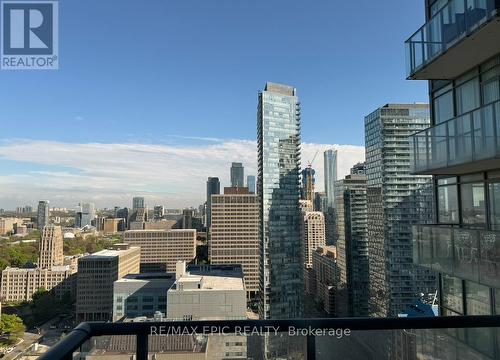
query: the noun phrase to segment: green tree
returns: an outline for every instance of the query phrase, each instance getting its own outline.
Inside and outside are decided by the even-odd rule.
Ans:
[[[22,336],[25,330],[24,324],[21,318],[14,314],[11,315],[7,314],[2,314],[0,324],[0,331],[4,334],[8,334],[13,337],[18,338]]]

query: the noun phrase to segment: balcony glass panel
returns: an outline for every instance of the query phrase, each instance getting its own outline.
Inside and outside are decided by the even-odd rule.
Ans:
[[[438,242],[434,242],[432,245],[433,252],[432,259],[432,268],[437,271],[442,271],[451,268],[453,263],[453,254],[452,233],[452,229],[444,227],[436,227],[432,229],[432,238],[438,238],[441,240]]]
[[[457,228],[441,225],[416,225],[413,230],[414,258],[415,263],[441,272],[492,287],[500,288],[500,232]],[[430,256],[428,250],[432,248]]]
[[[492,230],[500,230],[500,182],[494,182],[489,184],[489,189],[490,223]]]
[[[495,0],[451,0],[448,4],[435,13],[429,21],[425,24],[413,35],[406,42],[407,75],[409,77],[455,44],[461,39],[476,29],[482,24],[494,16],[496,12],[495,4]]]
[[[467,315],[489,315],[492,313],[490,291],[488,287],[483,285],[468,281],[466,281],[465,285],[465,289],[467,309]]]
[[[479,281],[479,271],[478,267],[479,261],[479,252],[478,247],[479,237],[478,231],[473,231],[462,229],[454,229],[453,233],[454,235],[454,250],[455,250],[453,271],[454,275],[475,281]]]
[[[498,232],[482,231],[480,233],[480,243],[481,253],[479,266],[480,270],[480,282],[487,284],[496,284],[496,286],[500,286],[500,235]]]
[[[438,169],[467,164],[475,161],[500,157],[500,100],[483,107],[427,129],[411,136],[413,143],[413,172],[422,173]]]

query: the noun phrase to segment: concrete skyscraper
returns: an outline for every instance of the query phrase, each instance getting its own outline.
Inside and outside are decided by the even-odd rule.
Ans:
[[[435,277],[432,272],[421,267],[413,265],[412,246],[412,225],[431,220],[433,199],[429,176],[415,176],[410,173],[410,149],[408,137],[413,134],[428,127],[430,122],[428,104],[387,104],[373,112],[365,118],[366,164],[367,180],[367,198],[369,253],[370,293],[370,315],[375,316],[396,316],[404,311],[422,293],[426,294],[436,291]]]
[[[43,229],[43,227],[49,224],[49,201],[39,201],[38,205],[37,214],[37,224],[39,230]]]
[[[231,166],[230,173],[231,187],[244,187],[244,168],[242,163],[233,162]]]
[[[254,299],[259,289],[259,204],[257,195],[247,192],[233,193],[227,191],[235,188],[225,188],[225,195],[212,195],[212,230],[209,245],[209,256],[211,264],[241,264],[244,272],[245,284],[248,297]]]
[[[206,222],[207,228],[210,228],[211,224],[211,196],[220,194],[220,182],[218,177],[209,177],[207,181],[207,197],[206,204],[207,202],[206,211]]]
[[[247,187],[250,193],[255,193],[256,191],[256,179],[254,175],[248,175],[247,178]]]
[[[338,180],[335,185],[336,199],[335,198],[337,220],[336,224],[338,236],[336,244],[337,254],[337,263],[339,271],[339,283],[335,293],[336,315],[340,317],[353,317],[368,316],[369,312],[368,304],[369,300],[369,283],[367,221],[366,175],[360,171],[364,167],[364,163],[355,165],[351,171],[351,175],[347,175],[344,180]]]
[[[325,234],[325,220],[322,212],[314,211],[306,211],[303,215],[301,220],[302,242],[302,254],[304,267],[307,269],[312,267],[312,253],[319,247],[323,247],[326,245]]]
[[[63,245],[63,237],[62,230],[60,226],[50,225],[46,225],[42,230],[41,239],[39,249],[39,268],[44,269],[50,269],[55,266],[61,266],[64,264]]]
[[[327,206],[330,208],[334,208],[335,196],[334,186],[337,179],[337,151],[332,149],[324,151],[324,185],[327,201]]]
[[[257,115],[258,125],[258,173],[257,192],[261,208],[260,235],[260,291],[259,314],[262,319],[295,318],[302,316],[303,277],[300,246],[299,172],[300,166],[300,104],[294,87],[267,82],[264,90],[260,92]]]

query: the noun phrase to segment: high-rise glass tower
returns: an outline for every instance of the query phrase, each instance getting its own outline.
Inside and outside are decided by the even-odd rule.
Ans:
[[[258,172],[257,191],[260,201],[261,213],[260,230],[260,291],[259,314],[262,319],[295,318],[302,316],[302,294],[303,280],[300,246],[299,172],[300,166],[300,106],[295,87],[267,82],[264,90],[259,93],[259,99],[257,116],[258,126]]]
[[[38,205],[37,214],[37,224],[39,230],[43,229],[43,227],[49,224],[49,201],[39,201]]]
[[[242,164],[242,163],[233,162],[231,166],[230,173],[231,186],[234,187],[244,187],[244,168]]]
[[[211,225],[211,195],[216,195],[220,194],[220,182],[218,177],[209,177],[207,181],[207,199],[206,216],[206,220],[208,229]]]
[[[144,197],[133,197],[133,210],[135,210],[145,208],[145,204]]]
[[[418,298],[420,293],[428,294],[436,291],[435,277],[431,271],[418,266],[413,265],[412,248],[412,225],[432,220],[433,199],[429,176],[412,176],[410,166],[410,149],[408,137],[413,134],[428,127],[430,122],[428,104],[387,104],[365,117],[368,231],[369,249],[370,315],[384,317],[397,315],[406,311],[408,306]]]
[[[254,175],[248,175],[247,178],[247,186],[250,193],[255,193],[256,191],[256,179]]]
[[[337,179],[337,151],[332,149],[324,151],[324,173],[325,191],[327,199],[327,206],[330,208],[334,208],[335,196],[334,186]]]

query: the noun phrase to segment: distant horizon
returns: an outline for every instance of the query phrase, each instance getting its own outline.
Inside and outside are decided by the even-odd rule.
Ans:
[[[231,162],[242,162],[245,170],[245,180],[247,175],[257,176],[256,163],[257,159],[256,142],[248,140],[219,140],[218,142],[190,147],[143,144],[73,144],[45,141],[28,141],[8,143],[0,143],[0,156],[9,158],[13,161],[31,164],[36,164],[37,170],[29,170],[30,176],[12,175],[16,182],[10,188],[14,186],[23,190],[13,195],[4,180],[0,179],[0,184],[6,184],[0,190],[0,208],[13,211],[17,207],[29,205],[34,207],[41,200],[48,200],[51,207],[76,208],[78,203],[92,202],[99,208],[119,206],[131,207],[133,196],[144,196],[147,206],[162,205],[171,208],[196,207],[204,203],[206,194],[206,181],[209,176],[218,177],[221,182],[221,191],[226,186],[230,186],[229,174]],[[323,151],[332,148],[338,150],[338,179],[343,178],[356,163],[364,161],[364,147],[348,145],[310,144],[302,142],[302,168],[319,151],[313,166],[316,171],[316,192],[323,192]],[[127,188],[120,192],[121,187],[135,183],[139,186],[154,188],[162,187],[162,182],[190,188],[188,192],[147,191],[139,188],[134,192]],[[190,173],[191,179],[190,184],[182,184],[184,177],[179,180],[168,170],[177,168]],[[49,174],[51,183],[31,183],[30,180]],[[116,154],[120,154],[131,162],[127,170],[122,161]],[[69,152],[76,152],[80,155],[69,159],[64,156]],[[60,170],[47,173],[44,166],[56,167]],[[155,173],[148,177],[147,170],[156,168]],[[57,188],[57,181],[65,185],[67,189]],[[99,158],[95,163],[89,162],[86,158]]]

